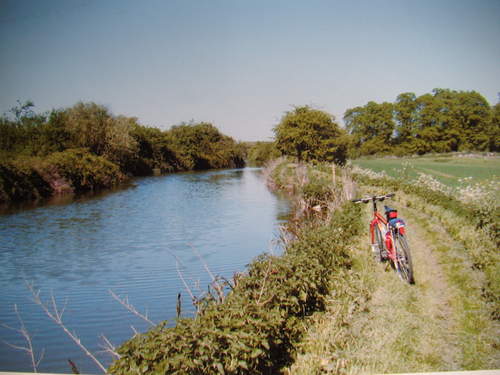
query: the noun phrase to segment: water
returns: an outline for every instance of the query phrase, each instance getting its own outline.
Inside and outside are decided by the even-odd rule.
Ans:
[[[27,329],[32,335],[36,353],[46,351],[39,367],[40,372],[71,373],[66,359],[71,359],[83,373],[100,373],[98,368],[31,299],[25,281],[33,282],[41,291],[42,300],[48,301],[53,293],[59,308],[66,306],[64,322],[92,352],[102,352],[100,334],[117,345],[130,338],[134,329],[143,332],[148,328],[147,323],[130,313],[110,296],[109,289],[121,296],[127,295],[131,303],[141,312],[147,311],[149,318],[155,322],[175,319],[177,292],[182,292],[184,317],[192,314],[190,299],[178,275],[176,258],[183,276],[195,293],[200,294],[211,279],[196,253],[199,253],[213,274],[230,277],[236,272],[245,270],[245,266],[257,255],[267,251],[279,251],[273,241],[277,236],[278,227],[288,212],[288,203],[267,190],[258,169],[242,169],[179,174],[137,180],[134,187],[89,198],[0,214],[0,322],[15,328],[21,327],[13,308],[16,304]],[[20,334],[4,327],[0,329],[0,371],[32,371],[29,355],[6,345],[27,346]],[[98,353],[98,357],[107,366],[112,360],[106,353]]]

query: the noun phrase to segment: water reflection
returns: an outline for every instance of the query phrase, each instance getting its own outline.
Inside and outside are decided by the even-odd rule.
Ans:
[[[61,303],[68,298],[68,309],[65,315],[68,326],[79,333],[83,341],[95,351],[99,351],[97,336],[104,334],[117,344],[132,336],[131,325],[142,331],[148,327],[127,312],[109,296],[108,289],[122,295],[127,294],[132,303],[143,310],[148,308],[151,319],[158,321],[175,317],[176,294],[184,288],[177,274],[176,259],[180,262],[184,277],[193,288],[205,289],[209,277],[193,248],[201,255],[213,273],[228,277],[244,268],[256,255],[268,250],[280,220],[284,219],[288,209],[287,201],[268,192],[257,169],[245,169],[179,174],[135,180],[135,187],[89,197],[78,197],[70,204],[53,203],[23,210],[10,208],[8,212],[0,216],[0,321],[14,326],[18,325],[12,306],[18,304],[29,330],[36,333],[36,346],[45,348],[46,354],[40,370],[46,372],[69,372],[66,363],[68,356],[78,364],[82,372],[97,373],[96,368],[30,301],[23,279],[34,281],[42,290],[43,295],[49,297],[51,289]],[[24,354],[0,343],[0,371],[30,371],[29,364]],[[0,339],[22,346],[21,339],[8,330],[0,329]],[[184,314],[191,313],[188,298],[184,297]]]

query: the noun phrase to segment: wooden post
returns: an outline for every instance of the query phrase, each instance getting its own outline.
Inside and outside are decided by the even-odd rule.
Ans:
[[[336,183],[336,176],[335,163],[332,163],[332,181],[334,187]]]

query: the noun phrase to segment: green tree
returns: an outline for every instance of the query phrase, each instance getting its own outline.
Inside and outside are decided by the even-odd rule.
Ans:
[[[473,91],[467,92],[461,91],[459,92],[454,92],[454,107],[451,112],[457,123],[456,127],[453,130],[460,134],[460,138],[459,149],[466,150],[472,150],[487,151],[490,145],[490,139],[493,135],[491,116],[491,109],[489,104],[485,98],[477,92]]]
[[[344,130],[340,128],[335,121],[334,116],[323,111],[313,109],[308,106],[297,107],[292,111],[286,113],[279,124],[274,128],[276,147],[282,154],[296,157],[300,161],[334,161],[341,164],[345,163],[349,140]]]
[[[99,155],[103,155],[107,147],[108,130],[112,125],[112,117],[107,108],[92,102],[88,103],[79,102],[65,111],[65,124],[66,128],[71,135],[73,141],[75,146],[89,148],[92,153]]]
[[[0,150],[4,158],[11,154],[16,155],[21,154],[27,156],[35,155],[40,153],[40,139],[42,132],[42,128],[47,119],[47,114],[38,114],[33,110],[34,106],[33,102],[29,101],[22,103],[18,100],[18,105],[12,108],[0,118]]]
[[[417,111],[418,105],[416,95],[413,93],[403,93],[398,96],[394,105],[394,115],[396,123],[396,144],[401,144],[411,142],[412,138],[416,135],[417,121]]]
[[[393,143],[393,134],[395,127],[393,116],[393,104],[386,102],[379,104],[371,101],[364,106],[352,108],[347,110],[344,115],[344,120],[348,132],[352,135],[355,148],[362,154],[371,154],[386,153],[390,151]]]
[[[464,150],[488,150],[492,133],[491,111],[488,102],[479,94],[473,91],[468,92],[445,89],[434,89],[432,94],[425,94],[417,98],[417,128],[416,137],[418,146],[417,153],[434,152],[444,152]]]
[[[259,166],[263,165],[267,162],[274,159],[279,158],[280,154],[274,142],[256,142],[248,145],[248,160],[251,164]]]
[[[490,143],[490,150],[496,152],[500,151],[500,102],[499,102],[494,106],[492,108],[491,132]]]

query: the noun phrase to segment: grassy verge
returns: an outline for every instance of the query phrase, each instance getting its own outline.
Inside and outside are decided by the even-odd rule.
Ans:
[[[485,281],[483,285],[483,294],[495,307],[493,315],[498,320],[500,316],[500,280],[498,276],[500,272],[500,266],[498,249],[500,245],[500,235],[499,226],[500,208],[495,200],[496,190],[491,194],[477,195],[477,201],[462,201],[460,198],[437,189],[433,189],[433,185],[417,184],[398,179],[376,176],[359,169],[355,175],[357,180],[364,184],[392,191],[397,190],[409,195],[417,197],[425,204],[421,210],[429,210],[433,206],[437,207],[432,214],[434,219],[439,219],[441,224],[452,237],[464,245],[464,251],[471,260],[472,267],[481,271],[485,276]]]
[[[425,233],[429,245],[439,260],[441,271],[447,282],[448,295],[447,302],[453,312],[455,324],[453,328],[455,335],[453,344],[447,344],[456,346],[460,353],[457,362],[457,368],[471,370],[500,367],[500,353],[497,348],[500,344],[500,326],[495,318],[499,305],[492,300],[491,296],[484,296],[484,286],[487,276],[482,271],[474,268],[467,254],[466,248],[463,242],[456,239],[442,226],[437,225],[430,217],[434,217],[433,212],[440,211],[438,207],[430,207],[422,202],[412,198],[412,205],[421,207],[413,211],[409,218],[422,227]],[[447,214],[447,222],[461,223],[461,219]],[[421,213],[424,206],[426,208],[425,213]],[[465,226],[461,228],[471,229]]]
[[[304,336],[295,363],[288,368],[289,374],[362,374],[435,371],[498,368],[500,364],[499,339],[499,325],[494,314],[499,305],[483,293],[487,276],[482,270],[475,268],[464,240],[474,241],[481,236],[470,222],[465,222],[464,218],[452,212],[443,210],[441,206],[428,204],[423,198],[400,191],[394,204],[409,224],[408,233],[414,261],[416,285],[410,286],[400,281],[392,269],[373,260],[368,249],[368,235],[352,246],[352,272],[349,277],[353,295],[340,295],[332,293],[327,299],[326,311],[315,313],[312,319],[313,324]],[[387,189],[383,186],[364,185],[362,194],[380,194]],[[447,230],[446,226],[457,226],[462,229],[460,238]],[[362,215],[365,223],[369,223],[368,206]]]
[[[339,177],[339,186],[332,186],[333,175],[331,167],[322,166],[318,168],[300,165],[294,165],[282,160],[270,173],[276,186],[292,186],[299,206],[320,207],[309,214],[305,214],[290,224],[290,230],[285,239],[286,247],[282,256],[262,255],[251,263],[246,274],[215,288],[215,292],[221,291],[221,287],[230,289],[226,294],[212,293],[197,301],[198,312],[195,318],[178,319],[175,325],[168,327],[165,322],[146,333],[138,335],[122,345],[118,351],[121,356],[108,370],[113,374],[275,374],[292,363],[297,347],[315,313],[326,310],[327,298],[333,293],[343,297],[357,294],[350,282],[353,264],[350,250],[352,242],[361,229],[359,218],[360,208],[337,198],[335,211],[320,203],[330,201],[331,195],[338,190],[348,194],[348,176]]]

